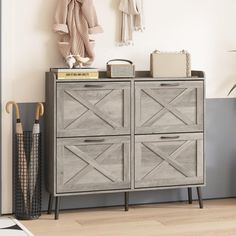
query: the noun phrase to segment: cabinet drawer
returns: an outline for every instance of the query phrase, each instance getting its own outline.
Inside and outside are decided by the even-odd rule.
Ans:
[[[156,82],[135,82],[135,134],[175,132],[190,132],[203,131],[203,120],[204,100],[203,81],[160,81]]]
[[[57,139],[57,193],[70,193],[89,191],[111,190],[118,189],[126,189],[130,188],[130,136],[116,137],[108,136],[110,137],[99,137],[77,138]]]
[[[156,187],[175,186],[193,184],[203,184],[204,180],[203,143],[203,134],[199,133],[185,134],[151,135],[138,135],[135,139],[135,188]]]
[[[57,83],[57,137],[89,136],[100,135],[130,134],[130,82],[78,82],[76,83]]]

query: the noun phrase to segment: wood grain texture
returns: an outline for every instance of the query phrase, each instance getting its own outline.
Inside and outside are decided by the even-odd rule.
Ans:
[[[131,82],[131,96],[130,103],[131,115],[130,119],[131,129],[130,128],[131,133],[130,140],[131,140],[130,147],[131,145],[130,154],[131,154],[130,159],[130,167],[131,185],[131,190],[134,190],[135,188],[135,152],[135,118],[134,120],[135,112],[135,83],[133,79]]]
[[[130,134],[130,83],[126,82],[108,83],[102,82],[98,84],[93,83],[59,84],[57,86],[57,137],[65,137],[99,135]]]
[[[181,203],[175,203],[148,205],[130,206],[128,212],[124,212],[122,207],[115,207],[99,209],[87,209],[72,211],[67,211],[60,215],[59,221],[53,220],[53,216],[44,214],[36,221],[20,221],[36,236],[65,236],[63,235],[75,236],[79,235],[88,236],[100,235],[107,236],[178,236],[236,236],[236,199],[226,199],[222,200],[204,200],[204,209],[198,209],[198,202],[193,201],[192,206],[185,202]]]
[[[135,187],[138,188],[152,187],[174,185],[203,183],[203,155],[202,151],[203,135],[198,133],[196,134],[177,134],[174,136],[169,134],[167,135],[148,135],[136,136],[135,146],[136,150],[135,157]]]
[[[90,138],[80,138],[60,139],[57,143],[57,151],[58,155],[57,162],[57,193],[72,192],[94,191],[101,190],[122,189],[126,189],[130,188],[130,138],[125,136],[122,137]]]
[[[203,131],[203,82],[183,81],[171,82],[173,81],[163,82],[152,82],[135,82],[135,120],[136,124],[135,133],[138,134],[158,133],[165,132],[186,132]]]

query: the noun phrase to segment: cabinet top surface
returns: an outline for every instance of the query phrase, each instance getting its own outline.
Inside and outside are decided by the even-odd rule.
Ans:
[[[172,77],[160,78],[162,77],[156,78],[150,77],[150,72],[148,71],[137,71],[136,73],[136,77],[134,78],[110,78],[106,77],[106,73],[105,71],[101,71],[100,73],[99,71],[99,79],[56,79],[56,77],[55,75],[55,79],[57,83],[74,82],[89,82],[87,81],[94,82],[113,82],[117,81],[121,82],[140,81],[153,81],[151,82],[157,81],[155,82],[162,81],[177,81],[175,80],[182,81],[201,81],[205,79],[204,74],[204,72],[200,71],[192,71],[192,76],[190,77]],[[52,72],[51,72],[49,73],[54,73]]]

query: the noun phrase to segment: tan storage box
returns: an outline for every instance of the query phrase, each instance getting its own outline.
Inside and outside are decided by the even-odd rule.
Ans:
[[[131,78],[135,77],[135,67],[132,61],[127,60],[123,59],[114,59],[107,62],[107,76],[110,78]]]
[[[191,71],[190,54],[184,50],[180,52],[166,52],[154,51],[151,55],[150,62],[150,66],[151,76],[154,77],[191,77]]]

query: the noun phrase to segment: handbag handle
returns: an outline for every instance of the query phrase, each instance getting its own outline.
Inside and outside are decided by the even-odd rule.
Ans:
[[[119,61],[120,62],[127,62],[132,65],[134,63],[132,61],[125,59],[111,59],[113,60],[109,60],[107,63],[107,65],[111,62]]]
[[[180,53],[185,54],[189,54],[188,51],[187,51],[183,49],[184,50],[172,52],[169,52],[171,51],[165,52],[157,50],[154,50],[153,53],[173,53],[177,54]]]

